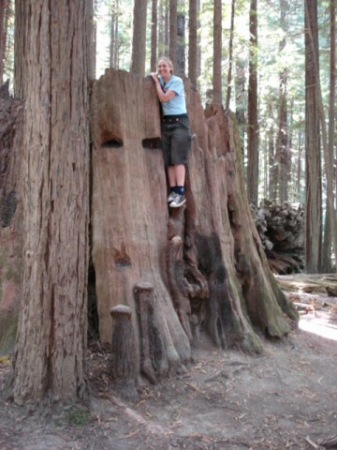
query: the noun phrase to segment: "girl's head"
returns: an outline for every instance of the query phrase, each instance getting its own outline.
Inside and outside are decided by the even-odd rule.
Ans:
[[[166,72],[171,74],[172,76],[174,68],[172,61],[167,57],[165,56],[161,56],[158,62],[158,71],[160,75],[162,71],[163,72]]]

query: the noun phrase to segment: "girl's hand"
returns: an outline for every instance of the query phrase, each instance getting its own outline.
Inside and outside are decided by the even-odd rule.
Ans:
[[[158,77],[157,73],[153,72],[149,74],[151,75],[150,76],[155,80],[153,81],[158,81]]]

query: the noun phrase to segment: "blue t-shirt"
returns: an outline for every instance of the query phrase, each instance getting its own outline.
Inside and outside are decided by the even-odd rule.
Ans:
[[[183,82],[181,78],[174,75],[173,74],[167,83],[164,83],[161,76],[158,77],[160,84],[164,92],[166,92],[170,90],[175,92],[176,95],[171,99],[165,102],[161,102],[163,114],[164,116],[171,115],[179,115],[187,113],[184,87]]]

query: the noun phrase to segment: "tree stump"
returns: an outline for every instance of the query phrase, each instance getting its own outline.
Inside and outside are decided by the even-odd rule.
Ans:
[[[159,325],[156,321],[153,312],[153,286],[149,283],[144,282],[142,283],[138,283],[135,287],[135,296],[139,320],[140,336],[141,372],[152,384],[156,384],[158,381],[158,375],[162,376],[167,373],[169,368],[164,357],[163,356],[165,352],[159,329]]]
[[[250,352],[260,352],[263,346],[261,334],[279,339],[287,335],[298,316],[292,305],[279,289],[271,271],[251,216],[242,173],[240,139],[232,119],[219,108],[211,106],[204,112],[199,94],[186,83],[186,97],[193,138],[189,159],[186,184],[187,206],[171,212],[167,204],[167,186],[162,154],[159,146],[160,138],[159,106],[152,78],[139,78],[125,72],[108,69],[103,77],[94,83],[92,96],[93,166],[92,222],[93,232],[93,262],[95,266],[100,335],[103,342],[111,341],[111,324],[106,317],[111,307],[121,302],[138,311],[139,320],[132,319],[135,336],[135,349],[139,372],[153,383],[170,369],[176,369],[190,359],[192,342],[207,333],[216,345],[224,348],[235,346]],[[149,285],[138,282],[145,279]]]
[[[115,386],[118,390],[121,396],[128,399],[134,400],[138,397],[136,389],[136,379],[137,375],[135,359],[135,343],[132,323],[131,321],[132,311],[130,307],[123,305],[117,305],[111,309],[110,313],[113,321],[112,346],[112,374],[115,381]]]

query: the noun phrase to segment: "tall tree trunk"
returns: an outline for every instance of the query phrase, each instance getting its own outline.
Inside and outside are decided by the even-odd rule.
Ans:
[[[277,190],[278,186],[277,173],[277,167],[275,155],[275,142],[274,129],[273,125],[271,125],[268,132],[268,136],[269,170],[269,197],[272,202],[275,203],[277,202]]]
[[[198,51],[197,28],[197,0],[189,0],[189,38],[188,61],[188,76],[191,81],[192,86],[197,89],[197,73]]]
[[[88,43],[87,41],[88,61],[88,75],[91,80],[95,80],[96,70],[96,27],[94,17],[94,7],[93,0],[85,2],[87,10],[85,15],[87,22],[86,26],[87,32],[87,37]]]
[[[296,187],[297,195],[297,201],[301,203],[302,194],[301,190],[302,170],[302,133],[300,129],[298,131],[298,151],[297,170],[297,189]]]
[[[133,17],[133,29],[132,44],[131,65],[130,72],[137,75],[144,76],[145,74],[145,68],[146,46],[146,28],[147,6],[147,0],[134,0]]]
[[[181,77],[186,76],[185,65],[185,15],[183,14],[178,14],[177,17],[177,41],[176,70],[176,74]]]
[[[174,67],[176,66],[177,58],[177,0],[170,0],[169,5],[170,5],[169,16],[169,58],[170,58],[172,62]]]
[[[258,40],[257,31],[257,0],[251,0],[250,5],[250,45],[249,68],[248,106],[247,146],[248,160],[247,176],[248,194],[250,203],[257,205],[258,199],[259,156],[258,154],[259,140],[258,112],[257,63]]]
[[[318,63],[315,59],[318,55],[318,37],[317,14],[317,0],[305,1],[305,56],[306,74],[305,78],[306,92],[306,136],[305,140],[306,158],[306,267],[307,273],[318,273],[321,269],[322,245],[322,202],[321,159],[319,130],[319,114],[317,102],[317,72],[315,68]],[[311,30],[312,42],[308,31]]]
[[[24,0],[15,0],[15,26],[14,49],[15,58],[14,63],[14,93],[15,97],[22,99],[26,97],[26,66],[25,62],[26,48],[26,23],[28,19],[29,15],[27,10],[28,2]]]
[[[281,204],[288,200],[288,131],[288,119],[287,96],[287,69],[285,66],[279,74],[280,85],[279,92],[279,123],[277,147],[278,172],[279,186],[279,199]],[[285,36],[286,30],[286,14],[287,4],[286,0],[280,0],[279,4],[280,8],[280,25]],[[279,53],[281,60],[283,55],[282,53],[286,45],[286,40],[284,36],[279,44]]]
[[[0,0],[0,86],[1,86],[3,82],[4,66],[6,43],[6,37],[7,31],[5,25],[6,10],[7,6],[8,0]]]
[[[329,149],[329,161],[330,167],[334,167],[334,148],[335,104],[335,75],[336,71],[335,66],[336,62],[335,53],[336,53],[335,42],[336,33],[335,28],[335,4],[334,0],[330,0],[330,85],[329,108],[329,137],[328,141]],[[327,208],[326,215],[324,232],[323,255],[323,272],[331,272],[332,268],[331,259],[331,248],[332,238],[331,227],[330,208]]]
[[[233,60],[232,62],[233,56],[233,44],[234,28],[235,6],[235,0],[232,0],[231,13],[231,26],[230,30],[229,51],[229,66],[228,70],[227,87],[226,106],[226,110],[229,110],[230,100],[231,94],[232,72]]]
[[[118,21],[118,17],[116,9],[116,5],[115,1],[113,1],[111,9],[111,19],[110,38],[109,59],[109,67],[113,68],[117,68],[115,66],[115,53],[117,49],[118,44],[116,40],[117,38],[116,33],[115,35],[116,27],[116,22]]]
[[[170,5],[169,1],[171,0],[165,0],[165,18],[164,16],[165,24],[165,35],[164,33],[165,42],[164,55],[168,56],[169,55],[170,37]]]
[[[277,151],[278,173],[279,199],[281,204],[288,200],[288,186],[289,162],[288,153],[289,149],[288,140],[288,122],[287,99],[287,72],[285,68],[280,75],[279,104],[279,119],[278,128]]]
[[[24,212],[24,223],[23,282],[20,314],[14,360],[13,395],[17,403],[38,403],[48,396],[51,401],[73,401],[83,394],[85,387],[84,367],[86,354],[89,194],[89,151],[87,33],[86,4],[81,0],[51,2],[47,1],[24,0],[29,14],[22,23],[28,24],[25,28],[16,31],[23,34],[26,45],[25,62],[25,77],[28,85],[25,107],[23,172],[24,192],[23,196]]]
[[[213,19],[214,28],[213,29],[213,104],[222,105],[222,75],[221,71],[222,55],[222,5],[221,0],[214,0]]]
[[[236,111],[235,113],[240,135],[241,149],[244,162],[245,144],[244,146],[245,138],[245,134],[247,126],[246,121],[247,101],[247,97],[245,87],[246,78],[245,73],[245,60],[239,56],[236,61],[235,88],[235,95]]]
[[[157,41],[158,19],[158,0],[152,0],[152,13],[151,34],[151,64],[150,62],[151,68],[151,72],[155,72],[156,71],[157,61]]]

